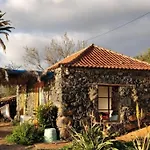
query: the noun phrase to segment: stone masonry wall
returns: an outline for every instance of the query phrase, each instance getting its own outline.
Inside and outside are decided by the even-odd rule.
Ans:
[[[62,72],[61,68],[57,68],[59,69],[55,69],[54,76],[55,77],[51,80],[50,80],[49,84],[48,88],[49,87],[48,91],[49,93],[49,100],[53,102],[54,102],[54,103],[58,108],[61,107],[62,101]]]
[[[81,120],[88,116],[93,109],[96,114],[97,110],[97,106],[96,99],[97,101],[97,96],[93,97],[93,101],[90,100],[89,91],[91,89],[93,89],[93,93],[97,93],[97,84],[99,83],[114,84],[123,84],[127,85],[130,84],[135,85],[135,88],[137,92],[138,98],[139,104],[140,102],[140,107],[144,108],[144,110],[146,110],[150,109],[150,94],[149,96],[150,90],[150,71],[127,70],[115,69],[103,69],[81,68],[62,68],[61,77],[62,75],[62,81],[58,83],[60,83],[62,87],[62,95],[59,97],[62,101],[62,103],[66,108],[66,110],[70,112],[71,110],[72,114],[71,117],[73,118],[74,126],[81,126],[78,124],[80,119]],[[131,87],[127,87],[126,95],[122,94],[122,98],[120,94],[121,105],[122,107],[125,105],[124,103],[127,99],[131,99],[131,92],[132,88]],[[62,96],[62,99],[61,98],[60,98]]]

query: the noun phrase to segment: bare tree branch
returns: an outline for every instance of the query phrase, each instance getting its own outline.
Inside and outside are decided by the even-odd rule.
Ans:
[[[75,44],[74,40],[69,38],[66,32],[61,38],[61,40],[52,39],[49,46],[45,47],[44,52],[43,60],[41,60],[41,57],[39,53],[38,49],[34,48],[30,48],[26,47],[25,49],[26,51],[24,58],[25,62],[26,65],[30,65],[37,68],[37,69],[42,70],[43,70],[44,67],[43,67],[41,62],[44,61],[49,65],[55,64],[57,62],[70,55],[76,51],[83,48],[87,45],[84,41],[79,41],[76,43]]]
[[[42,70],[44,69],[41,64],[41,60],[38,50],[35,48],[29,48],[27,47],[25,48],[26,52],[24,58],[25,64],[31,64],[29,65],[33,66],[37,68],[35,69]]]
[[[16,64],[16,63],[11,61],[11,63],[9,63],[9,64],[5,66],[5,68],[10,69],[15,69],[16,70],[21,68],[23,66]]]
[[[73,41],[75,40],[69,38],[66,32],[61,38],[61,41],[57,41],[56,39],[52,39],[50,45],[51,46],[46,47],[45,52],[45,59],[48,64],[51,65],[57,62],[70,55],[76,51],[81,49],[85,47],[87,45],[84,41],[82,42],[83,41],[78,41],[77,44]]]

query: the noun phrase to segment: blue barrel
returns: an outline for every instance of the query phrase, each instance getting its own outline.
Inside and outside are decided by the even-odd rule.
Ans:
[[[47,143],[49,143],[57,140],[57,136],[56,129],[54,128],[48,128],[44,130],[44,141]]]

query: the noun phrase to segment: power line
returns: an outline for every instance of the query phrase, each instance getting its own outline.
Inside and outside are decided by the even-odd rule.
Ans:
[[[109,30],[108,31],[103,33],[90,38],[84,41],[88,41],[94,39],[98,37],[100,37],[114,31],[127,25],[139,19],[140,19],[145,16],[149,14],[150,12],[148,12],[144,14],[128,22],[114,28]]]

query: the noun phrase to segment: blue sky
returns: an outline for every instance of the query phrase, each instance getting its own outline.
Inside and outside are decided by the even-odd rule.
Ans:
[[[5,18],[11,20],[12,24],[15,28],[9,38],[9,42],[6,41],[7,48],[7,52],[8,53],[4,54],[1,49],[1,64],[4,65],[12,61],[18,64],[23,64],[24,47],[37,47],[42,53],[42,49],[49,44],[52,38],[58,38],[62,36],[65,32],[68,32],[69,37],[74,39],[75,41],[80,40],[85,40],[96,35],[100,34],[127,22],[137,17],[150,11],[150,0],[91,0],[93,1],[85,0],[0,0],[1,11],[6,12]],[[110,49],[114,51],[128,55],[133,56],[137,55],[143,51],[147,50],[150,46],[150,28],[150,14],[141,19],[115,31],[98,38],[88,41],[88,44],[94,43],[96,45]]]

